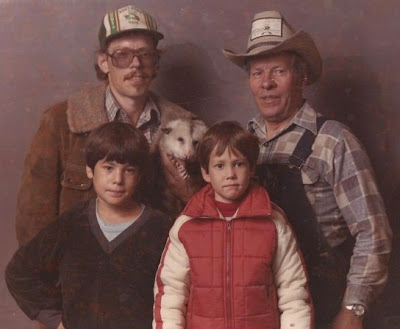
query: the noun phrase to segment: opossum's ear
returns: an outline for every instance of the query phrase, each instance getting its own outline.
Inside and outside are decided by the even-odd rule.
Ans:
[[[193,129],[196,130],[198,135],[202,137],[202,136],[208,129],[206,125],[203,121],[198,119],[195,119],[191,122],[193,122]]]
[[[193,123],[194,125],[199,127],[206,128],[206,124],[201,120],[197,118],[195,119],[193,119]]]
[[[161,129],[164,134],[168,134],[173,130],[170,128],[163,128]]]

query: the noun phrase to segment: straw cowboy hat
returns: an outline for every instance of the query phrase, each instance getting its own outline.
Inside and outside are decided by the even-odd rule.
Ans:
[[[223,53],[229,60],[243,69],[247,69],[247,61],[253,57],[257,56],[274,54],[286,51],[291,51],[296,53],[304,59],[308,66],[307,84],[312,84],[318,80],[322,71],[322,60],[318,50],[312,38],[305,31],[294,31],[280,13],[276,11],[266,11],[255,14],[252,24],[251,31],[248,41],[247,49],[246,53],[239,54],[227,49],[223,49]]]

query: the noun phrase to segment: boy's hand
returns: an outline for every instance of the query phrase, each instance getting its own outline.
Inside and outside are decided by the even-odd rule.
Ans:
[[[173,194],[177,197],[182,201],[186,203],[200,187],[194,181],[191,177],[183,178],[178,169],[175,163],[180,161],[169,155],[163,150],[160,150],[161,160],[167,184]]]
[[[333,323],[332,324],[332,329],[362,329],[363,327],[363,322],[362,318],[358,317],[349,310],[345,309],[343,306],[334,319]]]

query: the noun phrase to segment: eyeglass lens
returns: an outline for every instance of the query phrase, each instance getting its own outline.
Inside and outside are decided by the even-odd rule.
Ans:
[[[112,54],[107,54],[111,57],[113,65],[118,68],[127,68],[132,62],[135,56],[137,57],[142,66],[151,66],[155,64],[157,51],[148,50],[143,50],[137,51],[127,48],[117,50]]]

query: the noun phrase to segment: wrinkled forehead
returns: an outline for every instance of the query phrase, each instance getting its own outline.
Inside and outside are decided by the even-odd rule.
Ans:
[[[293,63],[296,56],[296,54],[292,52],[281,52],[277,53],[272,54],[255,56],[248,59],[247,64],[249,68],[251,68],[260,65],[283,65],[289,67],[291,67]]]

